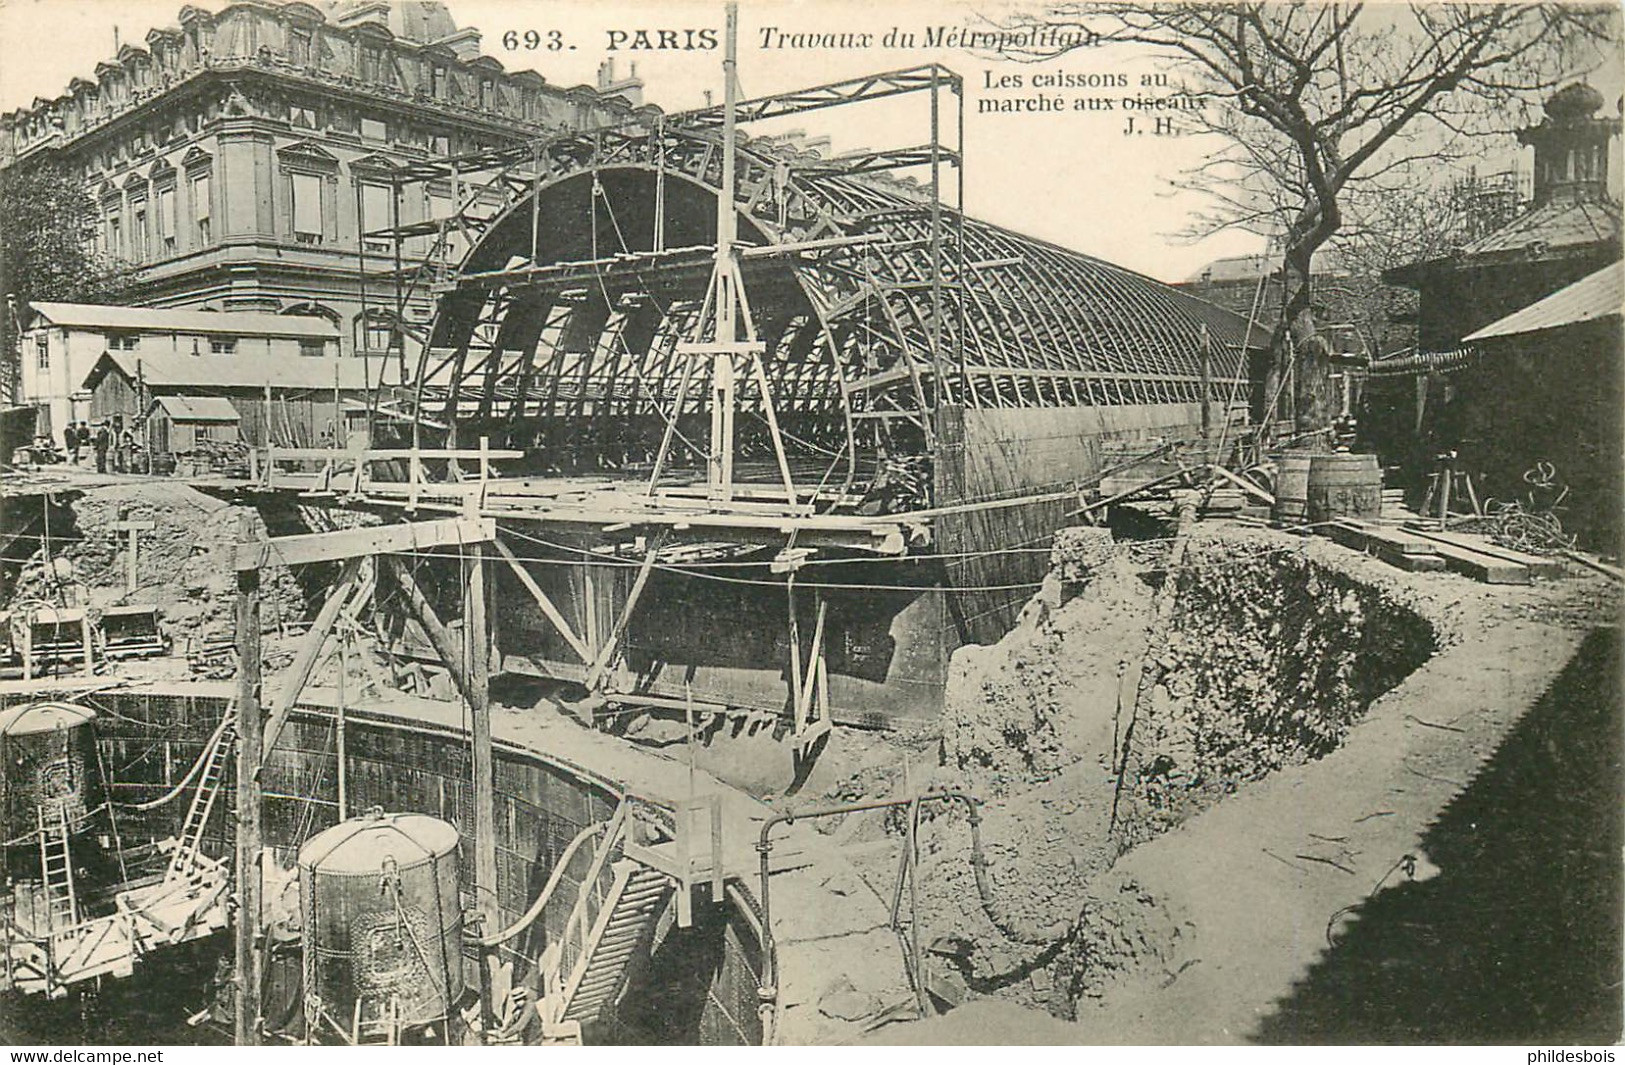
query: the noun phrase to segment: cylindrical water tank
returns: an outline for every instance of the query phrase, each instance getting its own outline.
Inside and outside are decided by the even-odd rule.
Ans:
[[[327,829],[307,841],[298,855],[304,935],[306,994],[318,996],[325,1011],[348,1029],[359,1001],[363,1018],[396,1017],[403,1027],[426,1024],[448,1016],[465,989],[461,959],[462,915],[458,891],[457,831],[446,822],[422,814],[373,812]],[[318,1018],[306,1017],[313,1030]]]
[[[65,814],[71,832],[79,833],[89,828],[103,800],[103,785],[98,768],[93,710],[76,704],[45,702],[14,707],[0,712],[0,823],[0,840],[12,841],[35,834],[41,810],[53,825]]]

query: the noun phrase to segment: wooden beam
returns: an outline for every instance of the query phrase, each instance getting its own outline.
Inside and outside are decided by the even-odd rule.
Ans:
[[[621,637],[639,600],[652,570],[661,545],[657,543],[649,548],[638,574],[628,595],[627,601],[585,679],[584,684],[589,691],[595,691],[599,681],[615,654]]]
[[[470,696],[474,812],[475,892],[477,909],[482,918],[482,936],[501,927],[498,895],[494,799],[494,767],[489,699],[489,647],[484,554],[481,545],[475,545],[465,565],[466,598],[463,639],[469,676],[466,686]],[[488,1035],[496,1028],[497,1002],[506,1000],[508,991],[500,971],[500,961],[495,951],[486,951],[480,960],[482,1032]]]
[[[1273,506],[1276,502],[1275,497],[1258,486],[1248,481],[1221,465],[1214,463],[1209,466],[1210,470],[1221,477],[1230,481],[1248,493],[1258,498],[1266,504]]]
[[[356,591],[362,562],[361,556],[348,559],[339,578],[330,591],[310,629],[301,640],[294,660],[283,680],[277,696],[270,706],[270,720],[265,724],[260,765],[264,764],[279,737],[294,706],[320,659],[320,654],[337,619]]]
[[[257,1046],[260,1042],[261,986],[259,960],[259,930],[262,884],[260,863],[262,850],[261,793],[256,779],[260,765],[260,686],[261,682],[260,573],[256,567],[237,572],[236,637],[238,659],[236,801],[236,879],[239,904],[234,917],[235,951],[235,995],[234,1043],[239,1046]],[[245,512],[239,524],[239,539],[248,540],[252,521]]]
[[[499,538],[492,541],[497,552],[507,563],[521,583],[529,592],[544,614],[585,664],[594,661],[591,651],[561,612],[509,548]]]
[[[350,558],[362,555],[399,553],[448,545],[487,542],[495,537],[495,519],[460,517],[448,519],[377,526],[332,532],[291,536],[237,544],[234,563],[239,572],[273,564],[296,565]]]

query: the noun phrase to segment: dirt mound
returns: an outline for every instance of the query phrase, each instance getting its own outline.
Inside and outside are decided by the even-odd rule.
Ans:
[[[1118,708],[1120,678],[1126,665],[1143,651],[1152,615],[1152,591],[1134,570],[1127,549],[1097,551],[1089,561],[1067,560],[1067,569],[1082,585],[1069,600],[1065,596],[1073,584],[1054,572],[1005,638],[991,647],[965,646],[953,655],[943,717],[943,746],[946,764],[964,771],[994,795],[1024,782],[1038,781],[1076,763],[1113,750],[1112,728]]]

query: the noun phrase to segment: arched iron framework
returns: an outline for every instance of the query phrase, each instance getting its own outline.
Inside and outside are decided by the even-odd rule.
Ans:
[[[971,218],[935,200],[932,190],[888,172],[960,159],[941,145],[825,159],[777,141],[756,140],[739,145],[736,191],[743,274],[758,334],[765,340],[770,397],[791,449],[810,464],[829,459],[859,473],[879,454],[928,453],[934,446],[933,412],[946,405],[1011,408],[1201,403],[1204,358],[1215,382],[1234,378],[1244,337],[1244,319],[1130,270]],[[707,390],[693,387],[675,410],[688,360],[677,346],[696,337],[712,261],[722,152],[711,124],[673,119],[565,137],[531,147],[529,160],[512,154],[483,189],[487,221],[461,209],[453,224],[472,250],[436,287],[442,296],[415,382],[423,412],[517,446],[537,446],[561,469],[618,469],[646,463],[670,421],[692,456],[703,454]],[[743,457],[766,454],[760,419],[744,418],[738,443]],[[748,388],[738,397],[742,412],[760,412],[764,396]]]

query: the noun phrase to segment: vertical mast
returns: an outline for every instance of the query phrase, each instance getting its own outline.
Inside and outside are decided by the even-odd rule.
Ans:
[[[736,310],[737,266],[733,253],[738,229],[735,213],[736,160],[735,156],[737,37],[737,3],[726,5],[725,55],[723,64],[724,88],[722,179],[718,198],[716,259],[714,273],[715,349],[712,355],[711,431],[708,467],[708,495],[714,502],[732,499],[735,387],[734,345],[738,342]]]

